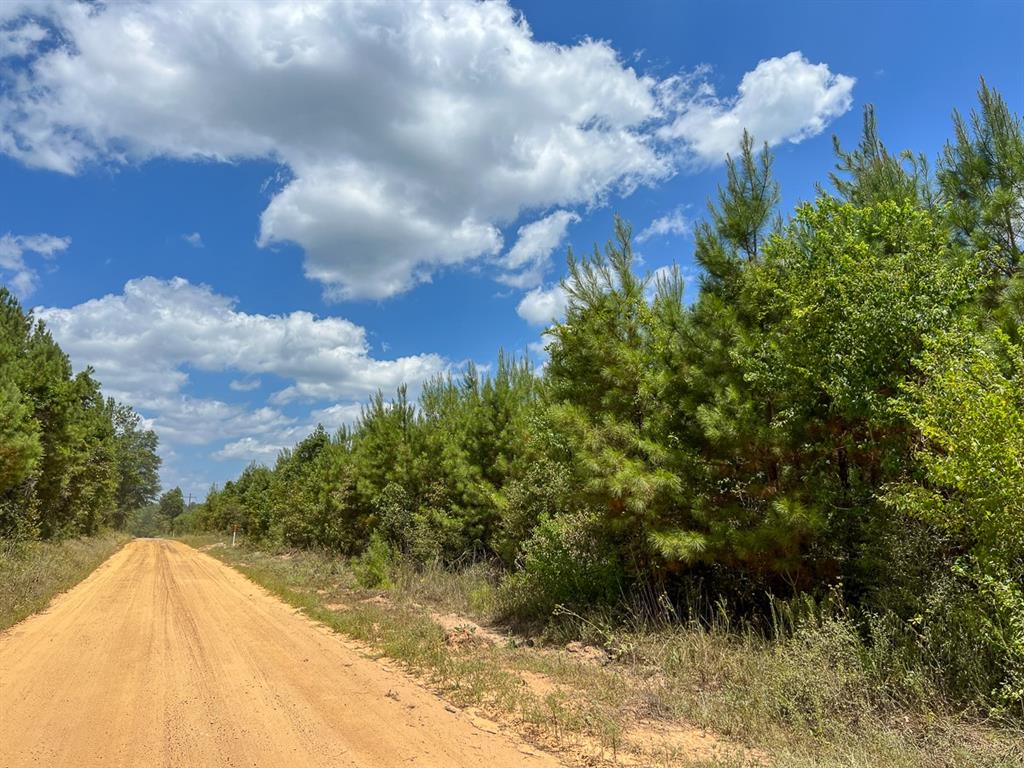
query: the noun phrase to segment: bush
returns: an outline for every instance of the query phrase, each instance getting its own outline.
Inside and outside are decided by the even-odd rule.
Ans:
[[[375,589],[389,589],[392,585],[392,575],[397,559],[397,553],[393,546],[378,534],[374,532],[365,551],[359,556],[353,560],[353,568],[358,584],[364,588]]]
[[[935,527],[960,544],[960,556],[949,558],[947,575],[939,589],[931,591],[915,621],[931,654],[942,660],[952,692],[964,699],[986,701],[996,713],[1024,714],[1024,535],[1020,522],[1024,514],[1024,467],[1019,459],[1024,451],[1024,351],[998,330],[983,334],[966,327],[936,336],[917,362],[924,379],[904,386],[906,396],[897,407],[922,435],[916,454],[924,472],[922,478],[888,486],[884,498],[897,511]]]
[[[523,478],[510,481],[504,490],[505,502],[495,537],[494,548],[505,565],[512,566],[520,556],[523,545],[528,539],[540,520],[555,516],[560,508],[564,508],[565,499],[569,496],[569,474],[566,466],[542,458],[529,465]]]
[[[961,701],[987,703],[992,715],[1011,715],[1024,718],[1024,594],[1006,571],[1000,571],[990,564],[986,566],[969,557],[964,557],[953,567],[953,575],[927,596],[924,610],[912,620],[926,654],[934,660],[948,690]]]
[[[409,537],[412,527],[412,503],[404,487],[397,483],[389,482],[373,500],[373,507],[376,514],[378,530],[382,536],[403,551],[409,551]]]
[[[765,678],[769,682],[760,692],[751,694],[765,697],[764,705],[776,719],[796,725],[816,733],[825,733],[832,728],[842,728],[860,714],[870,710],[869,681],[862,663],[863,644],[856,628],[848,619],[839,617],[803,623],[789,639],[782,640],[772,647],[771,653],[775,674]]]
[[[624,585],[624,572],[615,548],[600,531],[598,516],[591,512],[577,512],[544,519],[523,546],[519,570],[509,574],[501,584],[499,598],[502,612],[508,615],[531,619],[547,618],[559,606],[589,610],[598,607],[610,605],[621,599]]]

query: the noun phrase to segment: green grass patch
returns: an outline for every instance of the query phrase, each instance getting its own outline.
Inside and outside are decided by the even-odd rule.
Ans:
[[[33,541],[29,542],[0,540],[0,632],[48,606],[54,596],[73,587],[132,538],[122,532],[106,532],[95,536],[57,541]]]

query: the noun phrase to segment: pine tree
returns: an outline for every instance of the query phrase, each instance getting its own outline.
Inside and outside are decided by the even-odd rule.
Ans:
[[[1011,113],[1004,99],[982,79],[978,95],[980,106],[965,120],[957,111],[953,114],[955,141],[947,143],[940,163],[938,176],[943,200],[948,206],[951,221],[961,239],[982,254],[991,273],[1005,280],[1019,275],[1024,244],[1024,134],[1020,117]]]
[[[907,202],[929,208],[934,206],[934,195],[927,160],[924,156],[905,151],[897,156],[890,154],[878,136],[874,105],[865,105],[861,140],[856,150],[844,152],[837,135],[833,137],[834,150],[839,160],[835,172],[828,174],[838,197],[859,207],[886,201]],[[819,187],[819,194],[826,193]]]
[[[566,436],[570,445],[571,469],[584,496],[599,508],[609,536],[624,542],[635,571],[645,571],[652,555],[648,536],[674,508],[680,488],[679,476],[670,466],[671,453],[656,432],[664,420],[657,415],[665,404],[660,395],[664,374],[653,365],[652,346],[656,316],[646,299],[647,279],[634,274],[630,227],[618,217],[615,222],[615,240],[608,242],[603,253],[596,246],[591,256],[577,260],[569,253],[569,277],[562,283],[570,299],[565,320],[550,329],[550,359],[546,371],[551,425]]]

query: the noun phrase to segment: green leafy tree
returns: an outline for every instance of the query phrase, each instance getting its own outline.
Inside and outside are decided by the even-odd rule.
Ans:
[[[936,335],[918,362],[922,377],[907,383],[899,409],[921,433],[916,453],[924,471],[917,480],[890,484],[885,499],[900,512],[922,520],[964,543],[969,551],[948,563],[953,573],[973,583],[975,597],[930,631],[947,634],[952,620],[970,625],[976,642],[974,663],[986,673],[984,694],[991,694],[1006,709],[1024,715],[1024,525],[1024,387],[1024,351],[1000,332],[981,334],[962,327]],[[952,671],[959,665],[954,657],[946,661]],[[936,643],[940,650],[948,646]]]
[[[155,480],[155,436],[150,433],[131,453],[120,449],[118,423],[133,418],[127,406],[118,409],[103,399],[102,392],[90,369],[74,374],[69,360],[41,323],[25,312],[7,289],[0,289],[0,472],[0,531],[6,535],[53,537],[77,533],[91,533],[108,524],[124,524],[123,508],[118,493],[123,474],[129,473],[129,453],[136,464],[144,463],[153,468],[148,477],[151,489]]]
[[[112,521],[114,527],[124,528],[131,513],[153,501],[159,491],[160,485],[158,472],[161,461],[157,453],[158,439],[154,430],[140,428],[141,418],[131,407],[108,399],[106,406],[113,427],[118,480],[116,506]]]
[[[174,521],[185,512],[186,508],[183,492],[180,487],[175,487],[161,494],[157,503],[157,514],[161,529],[168,531],[173,530]]]
[[[657,317],[646,299],[648,280],[634,274],[630,227],[620,219],[615,220],[615,239],[607,243],[603,253],[596,247],[591,255],[578,260],[569,252],[569,276],[563,284],[569,298],[565,320],[548,330],[550,360],[546,368],[548,415],[552,428],[566,436],[570,453],[569,465],[584,502],[600,512],[606,535],[622,543],[636,572],[646,571],[653,555],[649,534],[660,527],[675,506],[681,488],[679,474],[672,470],[673,450],[659,439],[664,401],[661,397],[664,371],[651,364],[651,349]]]
[[[20,391],[12,381],[0,382],[0,537],[25,537],[31,533],[32,517],[25,515],[21,502],[26,488],[42,453],[38,430],[29,405],[23,401]]]
[[[781,507],[794,524],[794,540],[803,540],[799,565],[814,566],[809,546],[815,538],[824,538],[815,555],[825,572],[846,572],[850,589],[870,578],[871,565],[858,559],[881,511],[875,500],[879,486],[903,470],[910,459],[911,434],[904,420],[892,411],[902,383],[914,372],[913,361],[929,336],[953,323],[977,293],[978,279],[972,264],[950,245],[946,230],[929,212],[910,203],[885,202],[861,208],[824,197],[815,206],[803,205],[785,235],[776,237],[766,250],[765,262],[748,276],[744,300],[771,318],[757,341],[745,348],[745,380],[772,399],[778,479],[764,501],[777,515]],[[769,542],[759,541],[757,548],[770,552]]]

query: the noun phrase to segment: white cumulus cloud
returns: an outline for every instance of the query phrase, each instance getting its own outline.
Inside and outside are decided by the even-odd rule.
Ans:
[[[683,93],[672,98],[678,114],[671,123],[659,129],[659,135],[666,140],[682,140],[684,148],[700,164],[720,163],[726,154],[737,151],[744,129],[748,130],[758,143],[766,142],[772,146],[785,142],[796,143],[821,133],[831,121],[848,111],[852,104],[853,77],[832,73],[826,63],[811,64],[799,50],[783,56],[764,60],[742,77],[736,97],[721,98],[705,80],[695,87],[685,80]]]
[[[71,243],[71,237],[59,237],[47,234],[25,235],[14,235],[8,233],[0,236],[0,277],[9,282],[15,293],[24,298],[34,292],[38,281],[38,271],[26,262],[25,255],[30,254],[38,255],[45,260],[52,260],[58,253],[67,249]]]
[[[91,364],[107,393],[144,411],[164,442],[197,445],[223,440],[270,436],[280,439],[298,439],[319,420],[335,429],[367,396],[379,389],[391,391],[404,382],[413,387],[448,366],[439,355],[425,354],[382,360],[370,356],[365,329],[344,319],[300,312],[278,315],[248,314],[237,309],[235,300],[215,293],[211,288],[181,279],[161,280],[149,277],[127,282],[121,294],[111,294],[68,308],[37,307],[35,311],[78,367]],[[272,374],[290,382],[273,397],[273,404],[254,409],[213,399],[196,398],[184,393],[189,368],[201,371],[230,371],[245,374],[232,389],[247,391],[258,374]],[[311,423],[285,415],[279,406],[295,400],[340,402],[340,408],[314,411]]]
[[[517,313],[530,324],[539,326],[548,325],[560,319],[564,316],[568,302],[568,298],[563,288],[559,284],[548,288],[539,287],[527,292],[517,307]]]
[[[536,211],[594,205],[673,175],[680,153],[716,162],[735,145],[743,125],[772,143],[811,136],[848,108],[853,80],[794,54],[762,62],[744,77],[736,98],[719,97],[705,88],[685,94],[686,77],[657,78],[634,71],[607,42],[588,39],[564,46],[537,40],[524,17],[505,2],[204,2],[152,3],[130,0],[114,3],[71,2],[38,4],[26,15],[19,3],[0,10],[6,50],[23,57],[18,67],[0,72],[0,151],[30,166],[74,174],[95,163],[140,163],[156,157],[223,162],[260,158],[282,163],[282,181],[260,218],[258,242],[265,247],[294,242],[305,251],[305,271],[337,298],[384,298],[431,279],[434,273],[502,252],[501,229]]]
[[[282,449],[291,447],[311,433],[317,425],[322,425],[330,434],[336,432],[341,426],[353,426],[360,416],[363,408],[362,404],[350,403],[348,404],[336,404],[325,408],[313,410],[307,420],[270,433],[265,433],[258,437],[250,435],[228,443],[212,454],[215,459],[255,461],[263,463],[271,463]]]
[[[523,18],[506,3],[197,3],[59,3],[45,7],[67,43],[38,52],[25,73],[11,79],[0,103],[0,150],[28,164],[73,174],[92,162],[139,162],[155,157],[224,160],[267,156],[289,166],[291,178],[262,213],[259,242],[264,245],[293,240],[306,250],[306,272],[342,298],[390,296],[428,279],[439,268],[500,251],[500,227],[529,209],[591,202],[611,192],[662,179],[672,172],[671,162],[644,128],[659,112],[652,81],[628,68],[607,43],[588,40],[564,47],[537,41]]]

